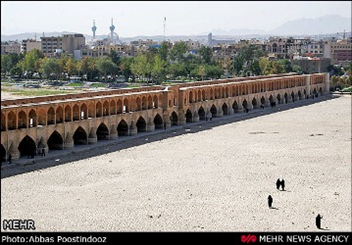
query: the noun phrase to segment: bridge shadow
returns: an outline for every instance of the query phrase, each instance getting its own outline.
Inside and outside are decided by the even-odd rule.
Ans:
[[[202,121],[189,123],[179,126],[173,126],[165,130],[163,129],[159,129],[152,132],[144,132],[134,136],[120,136],[117,140],[98,141],[98,143],[93,145],[75,146],[75,148],[67,150],[60,150],[50,151],[45,158],[37,157],[34,159],[28,159],[22,158],[18,160],[14,160],[11,166],[1,166],[1,179],[29,172],[40,170],[47,168],[61,165],[72,162],[102,155],[137,146],[170,138],[189,133],[196,133],[207,130],[210,130],[218,126],[246,120],[283,111],[306,106],[325,101],[337,98],[329,94],[313,99],[307,99],[295,102],[296,103],[280,104],[273,108],[267,107],[264,110],[260,109],[255,109],[247,113],[240,112],[232,115],[220,117],[214,117],[212,121]]]

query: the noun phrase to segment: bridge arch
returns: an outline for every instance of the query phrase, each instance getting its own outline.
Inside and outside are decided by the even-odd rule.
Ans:
[[[186,113],[185,117],[186,115],[186,122],[192,122],[193,120],[192,121],[193,117],[192,112],[191,113],[190,109],[187,109]]]
[[[176,112],[174,110],[171,114],[170,118],[171,124],[171,126],[175,126],[178,125],[178,116]]]
[[[18,113],[18,129],[23,128],[27,128],[27,117],[26,113],[22,110]]]
[[[29,115],[29,126],[32,127],[36,127],[37,125],[37,118],[36,113],[34,109],[31,109],[28,115]]]
[[[36,146],[35,142],[30,136],[26,135],[21,141],[18,147],[19,153],[20,151],[20,156],[29,156],[33,154],[34,154],[35,150],[36,150]]]
[[[201,105],[200,108],[198,110],[199,119],[201,120],[205,120],[206,114],[204,109]]]
[[[82,103],[80,113],[80,119],[85,120],[83,119],[88,119],[88,109],[86,103]]]
[[[103,113],[102,114],[103,109],[102,105],[100,101],[99,100],[96,104],[96,117],[102,117]]]
[[[70,105],[66,105],[65,110],[65,122],[71,122],[72,120],[72,114]]]
[[[232,107],[234,111],[234,113],[238,113],[239,111],[239,107],[236,100],[235,102],[234,100],[234,104],[233,102]]]
[[[137,131],[137,133],[142,132],[146,132],[146,127],[147,125],[145,119],[141,116],[140,116],[136,123]]]
[[[117,102],[117,114],[122,114],[123,112],[123,107],[121,99],[118,99]]]
[[[58,106],[56,110],[56,123],[63,123],[64,119],[64,115],[63,108],[60,106]]]
[[[74,145],[83,145],[81,144],[86,145],[88,143],[87,140],[87,134],[85,130],[80,126],[75,130],[74,136],[73,134]]]
[[[103,116],[108,116],[109,114],[109,105],[108,101],[104,101],[103,106]]]
[[[157,113],[154,118],[153,122],[155,126],[155,129],[163,129],[163,120],[161,116]]]
[[[6,131],[6,121],[5,116],[3,112],[1,112],[1,131]]]
[[[55,130],[50,136],[47,141],[47,143],[49,150],[61,150],[63,149],[63,145],[64,143],[62,135],[57,131]]]
[[[96,131],[97,139],[100,140],[109,140],[109,130],[107,126],[103,123],[101,123],[97,129]]]
[[[212,113],[212,117],[216,117],[217,115],[217,109],[215,105],[213,104],[210,109],[211,115]]]
[[[78,105],[76,103],[73,107],[73,121],[77,121],[80,120],[80,110]]]
[[[226,103],[223,103],[222,107],[223,115],[229,115],[228,107]]]
[[[56,120],[55,122],[55,111],[53,107],[50,107],[47,112],[47,125],[51,125],[55,124]]]
[[[122,119],[119,123],[117,127],[118,136],[127,136],[128,134],[128,125],[125,120]]]
[[[115,100],[111,100],[110,105],[110,115],[115,115],[116,113],[116,104]]]

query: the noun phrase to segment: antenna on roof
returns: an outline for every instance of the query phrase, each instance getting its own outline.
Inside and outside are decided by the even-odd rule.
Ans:
[[[166,17],[164,17],[163,28],[163,38],[165,42],[165,36],[166,22]]]

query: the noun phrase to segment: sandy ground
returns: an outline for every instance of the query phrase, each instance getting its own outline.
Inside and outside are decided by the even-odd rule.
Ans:
[[[2,100],[9,99],[15,99],[26,98],[26,96],[17,95],[13,95],[15,94],[9,92],[1,91],[1,98]]]
[[[319,213],[323,216],[322,225],[327,231],[351,231],[351,95],[246,120],[228,124],[195,133],[189,133],[66,164],[1,179],[1,220],[11,218],[34,219],[37,231],[319,231],[315,226],[315,217]],[[275,183],[280,176],[286,180],[286,191],[276,190]],[[267,198],[269,194],[274,197],[273,209],[268,209]]]

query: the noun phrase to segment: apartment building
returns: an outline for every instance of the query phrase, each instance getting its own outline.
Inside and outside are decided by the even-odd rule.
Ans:
[[[8,41],[6,42],[1,42],[1,54],[8,54],[15,53],[19,54],[21,51],[21,44],[16,41]]]
[[[21,45],[21,52],[30,52],[32,50],[36,49],[41,50],[42,46],[41,48],[41,42],[39,41],[37,41],[33,39],[25,39],[27,40],[22,40]]]
[[[41,47],[42,51],[46,56],[50,56],[54,54],[59,50],[61,50],[70,54],[74,54],[74,50],[79,50],[84,48],[85,46],[85,37],[81,34],[66,34],[60,37],[41,37]]]

